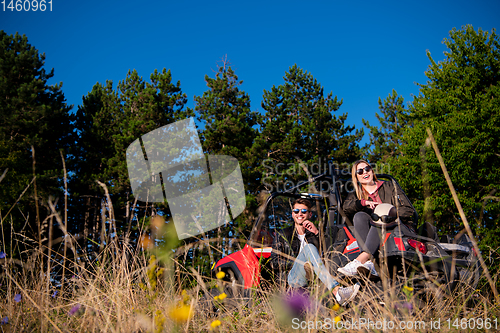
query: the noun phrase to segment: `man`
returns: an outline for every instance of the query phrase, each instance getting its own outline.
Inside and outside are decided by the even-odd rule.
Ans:
[[[306,199],[300,198],[293,203],[292,216],[294,221],[294,225],[279,231],[276,236],[273,243],[273,249],[278,251],[273,251],[272,258],[273,265],[279,265],[287,269],[291,265],[292,266],[288,274],[288,284],[293,288],[298,288],[306,286],[315,272],[318,277],[333,294],[337,302],[343,306],[354,298],[360,288],[358,284],[346,287],[341,287],[337,281],[332,277],[323,263],[318,251],[319,245],[319,232],[315,225],[310,221],[312,214],[311,209],[312,205],[310,201]],[[292,265],[292,261],[281,255],[280,252],[295,258]]]

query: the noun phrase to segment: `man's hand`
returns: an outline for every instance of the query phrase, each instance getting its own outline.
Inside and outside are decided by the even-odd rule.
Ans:
[[[316,227],[313,223],[308,220],[305,220],[302,225],[303,227],[316,235],[319,233],[318,229]]]

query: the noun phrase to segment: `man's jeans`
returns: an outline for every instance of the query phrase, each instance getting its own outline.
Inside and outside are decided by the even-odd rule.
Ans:
[[[317,276],[324,284],[330,290],[339,284],[330,274],[321,259],[317,248],[311,244],[306,244],[295,260],[294,264],[288,275],[288,282],[291,287],[295,288],[302,287],[307,285],[306,273],[304,267],[305,262],[310,262],[312,265]]]

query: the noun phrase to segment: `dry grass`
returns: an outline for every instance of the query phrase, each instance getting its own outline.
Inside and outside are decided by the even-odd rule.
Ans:
[[[203,276],[191,267],[184,255],[173,256],[173,252],[166,247],[153,247],[145,252],[142,247],[134,249],[112,240],[92,263],[72,262],[71,258],[51,262],[47,268],[47,250],[34,249],[30,258],[23,262],[12,260],[9,255],[0,261],[0,298],[0,330],[7,332],[260,332],[393,331],[415,332],[450,331],[479,331],[478,326],[489,327],[491,331],[500,331],[499,309],[485,280],[478,290],[471,290],[465,280],[451,296],[430,281],[434,293],[422,295],[411,289],[411,281],[400,280],[392,287],[387,279],[383,279],[384,292],[371,287],[370,282],[362,287],[358,297],[346,308],[335,307],[329,292],[318,281],[309,287],[307,296],[290,295],[283,281],[267,281],[258,288],[247,291],[246,297],[224,297],[223,293],[231,294],[222,280]],[[67,263],[71,278],[66,279],[63,288],[55,288],[56,283],[47,272],[63,262]],[[216,239],[211,242],[213,253],[221,253],[221,242]],[[206,247],[206,243],[201,241],[189,247]],[[61,217],[53,210],[54,217],[60,222]],[[180,286],[191,286],[184,289]]]
[[[205,332],[211,331],[230,332],[277,332],[302,331],[315,332],[332,331],[336,320],[345,325],[355,323],[360,331],[383,331],[383,322],[390,331],[402,331],[399,325],[412,326],[404,332],[418,332],[437,331],[439,321],[441,331],[467,331],[474,322],[477,328],[481,317],[484,326],[488,319],[493,331],[497,331],[498,305],[492,302],[493,297],[486,287],[479,292],[467,290],[467,285],[463,285],[452,296],[442,292],[436,297],[426,298],[401,285],[386,288],[385,293],[365,287],[350,307],[336,309],[331,301],[331,297],[318,282],[310,286],[310,296],[304,300],[311,303],[301,315],[294,313],[283,284],[271,283],[268,287],[252,290],[249,298],[212,300],[224,290],[222,280],[211,280],[180,264],[181,274],[176,276],[172,259],[164,252],[157,250],[157,257],[162,258],[161,263],[149,252],[138,250],[134,252],[122,251],[118,245],[111,243],[94,264],[86,269],[78,268],[78,273],[67,282],[64,291],[52,289],[40,259],[33,265],[26,265],[22,270],[7,260],[3,263],[0,310],[1,319],[8,318],[8,322],[1,325],[2,331],[15,332]],[[187,284],[187,280],[197,281],[193,288],[183,291],[178,288],[179,277],[181,283]],[[470,320],[464,327],[462,322],[456,322],[458,326],[454,328],[455,319],[463,319]],[[203,296],[211,289],[213,294],[209,297]]]

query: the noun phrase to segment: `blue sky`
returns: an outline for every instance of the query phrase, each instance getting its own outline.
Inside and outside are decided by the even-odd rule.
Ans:
[[[154,70],[171,69],[174,81],[180,81],[182,89],[188,96],[188,106],[194,107],[193,96],[199,96],[207,89],[204,79],[205,74],[213,76],[218,62],[226,55],[239,78],[244,81],[241,88],[250,95],[253,110],[262,111],[261,103],[263,91],[283,83],[283,75],[294,64],[311,73],[323,86],[326,94],[331,92],[344,102],[337,113],[348,113],[346,124],[362,128],[362,117],[377,125],[375,114],[378,110],[378,97],[385,98],[394,89],[408,101],[418,94],[416,83],[426,83],[425,71],[430,63],[426,55],[428,49],[436,61],[443,60],[445,48],[442,42],[452,28],[470,24],[476,29],[490,30],[500,26],[500,1],[373,1],[254,1],[250,2],[222,1],[217,2],[199,1],[74,1],[52,0],[52,11],[39,12],[11,12],[0,3],[0,28],[11,34],[18,32],[27,36],[30,43],[46,55],[46,69],[55,68],[55,76],[50,83],[63,82],[63,90],[69,104],[79,105],[83,95],[87,94],[95,83],[111,80],[116,84],[125,78],[129,69],[136,69],[146,81]],[[365,143],[369,137],[365,128]]]

